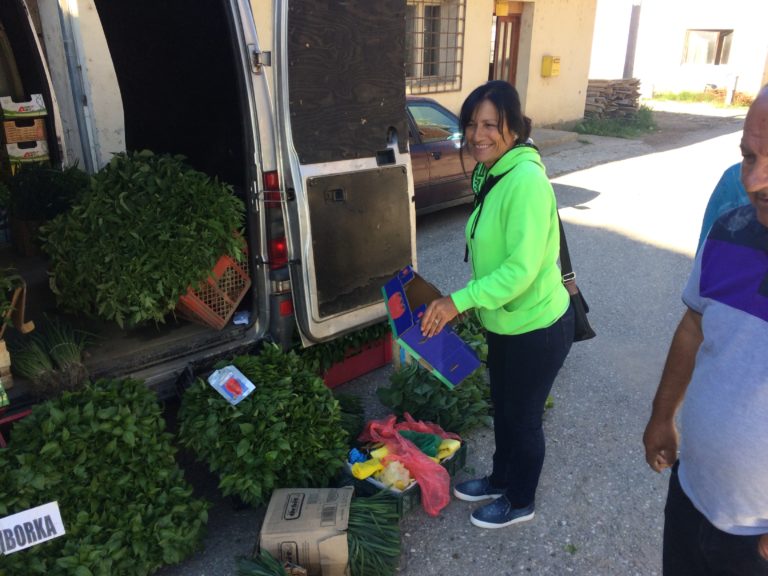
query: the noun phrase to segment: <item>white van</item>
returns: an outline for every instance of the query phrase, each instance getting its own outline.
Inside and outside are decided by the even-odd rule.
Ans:
[[[115,151],[142,149],[184,155],[193,167],[230,184],[246,203],[248,251],[252,290],[239,307],[251,318],[247,325],[230,325],[219,331],[179,320],[126,332],[106,323],[98,327],[103,344],[93,349],[89,365],[92,376],[132,376],[144,379],[162,397],[171,393],[178,378],[199,372],[221,357],[248,350],[267,338],[288,345],[297,326],[304,344],[320,342],[385,319],[380,287],[403,266],[416,261],[413,185],[409,158],[404,84],[405,0],[124,0],[3,0],[29,9],[39,23],[52,89],[43,91],[53,113],[48,126],[58,134],[61,160],[97,171]],[[34,312],[35,301],[44,287],[31,284],[28,304]]]

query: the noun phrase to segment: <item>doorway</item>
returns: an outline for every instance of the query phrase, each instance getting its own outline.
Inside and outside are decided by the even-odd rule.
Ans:
[[[493,58],[489,75],[489,80],[504,80],[515,86],[516,82],[517,63],[519,48],[521,21],[521,14],[512,14],[496,17]]]

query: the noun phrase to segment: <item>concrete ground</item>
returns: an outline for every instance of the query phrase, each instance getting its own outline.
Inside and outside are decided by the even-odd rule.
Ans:
[[[500,530],[482,530],[468,523],[473,504],[453,500],[435,519],[416,509],[401,521],[403,548],[400,573],[406,576],[496,574],[577,575],[602,576],[659,574],[663,507],[668,476],[655,474],[645,465],[641,437],[671,335],[683,310],[679,295],[688,273],[706,200],[722,171],[739,159],[738,145],[744,111],[690,108],[658,112],[659,131],[642,139],[626,140],[541,130],[533,132],[553,181],[579,282],[592,308],[590,317],[599,337],[575,345],[553,389],[554,407],[546,413],[547,456],[537,497],[537,511],[534,521]],[[262,509],[238,509],[217,494],[215,479],[193,462],[185,462],[198,492],[214,501],[203,550],[180,565],[161,569],[159,576],[221,576],[234,574],[234,557],[252,552],[263,515]],[[417,222],[418,271],[446,293],[461,287],[469,275],[468,266],[462,262],[467,206],[428,215]],[[470,455],[459,480],[488,472],[493,448],[492,430],[483,428],[466,437]],[[392,367],[384,367],[341,387],[364,397],[368,418],[383,416],[387,410],[376,401],[375,389],[389,384]]]

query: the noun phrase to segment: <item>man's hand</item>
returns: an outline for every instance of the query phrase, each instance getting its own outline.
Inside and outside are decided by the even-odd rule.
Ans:
[[[659,418],[652,415],[646,427],[643,437],[643,441],[645,446],[646,460],[649,466],[656,472],[660,472],[664,469],[672,466],[676,462],[679,442],[679,437],[677,429],[673,419]]]
[[[762,558],[768,561],[768,534],[764,534],[759,538],[758,545],[758,550]]]
[[[647,462],[654,471],[661,472],[664,468],[671,467],[677,459],[679,442],[678,432],[675,423],[675,415],[682,402],[693,372],[696,354],[703,339],[700,314],[688,309],[683,316],[675,332],[662,375],[653,403],[652,413],[643,436]]]

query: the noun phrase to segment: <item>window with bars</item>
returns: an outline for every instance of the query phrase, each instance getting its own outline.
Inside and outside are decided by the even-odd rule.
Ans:
[[[461,77],[465,16],[465,0],[408,0],[406,12],[406,82],[411,94],[434,93],[461,89]]]

